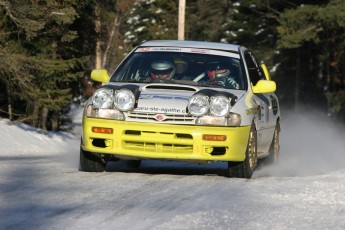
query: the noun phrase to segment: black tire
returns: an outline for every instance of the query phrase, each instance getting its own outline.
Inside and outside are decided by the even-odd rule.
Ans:
[[[130,168],[139,168],[141,164],[142,161],[140,160],[128,160],[127,162],[127,166]]]
[[[278,161],[280,148],[279,139],[280,125],[278,121],[277,123],[274,131],[274,135],[270,146],[269,152],[269,156],[266,158],[265,163],[266,164],[276,164]]]
[[[104,162],[101,156],[101,154],[97,153],[90,152],[84,151],[81,147],[80,149],[80,171],[93,172],[101,172],[105,171],[106,166],[106,162]]]
[[[242,162],[228,162],[228,165],[229,177],[244,178],[251,178],[255,169],[257,165],[258,160],[257,159],[257,132],[254,124],[252,124],[249,135],[248,139],[248,143],[247,147],[245,160]]]

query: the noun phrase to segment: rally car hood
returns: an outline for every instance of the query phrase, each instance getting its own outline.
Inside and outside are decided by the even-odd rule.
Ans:
[[[235,90],[215,88],[209,88],[193,86],[184,85],[168,84],[158,84],[149,84],[145,85],[140,88],[140,94],[138,99],[136,108],[133,112],[157,113],[168,114],[186,114],[187,110],[188,102],[191,96],[202,90],[206,90],[214,92],[226,93],[234,95],[237,101],[244,95],[245,91],[241,90]]]

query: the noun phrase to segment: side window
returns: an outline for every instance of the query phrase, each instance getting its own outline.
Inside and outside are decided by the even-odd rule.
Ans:
[[[245,54],[245,59],[247,66],[249,74],[250,80],[254,86],[255,85],[256,85],[259,80],[264,80],[265,78],[264,74],[261,69],[259,64],[255,56],[249,51],[248,50]]]

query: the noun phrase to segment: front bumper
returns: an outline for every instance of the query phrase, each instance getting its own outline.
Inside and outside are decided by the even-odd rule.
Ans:
[[[248,141],[248,137],[250,130],[250,126],[238,127],[219,127],[205,126],[177,125],[153,123],[131,122],[83,117],[83,129],[81,146],[85,151],[94,152],[105,154],[111,154],[120,159],[152,159],[171,160],[194,161],[243,161],[245,158],[245,153]],[[203,134],[220,135],[226,135],[226,141],[207,141],[203,140]],[[92,127],[112,128],[114,133],[110,134],[98,133],[92,132]]]

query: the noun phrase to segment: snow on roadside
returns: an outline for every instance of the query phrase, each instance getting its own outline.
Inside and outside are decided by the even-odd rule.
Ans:
[[[75,136],[69,133],[63,132],[43,132],[42,130],[34,128],[28,125],[24,124],[11,124],[8,119],[0,119],[0,157],[8,156],[6,157],[19,156],[41,156],[54,155],[65,152],[73,145],[78,145],[79,139]]]
[[[344,126],[331,122],[329,118],[322,114],[316,111],[310,111],[306,113],[293,114],[286,111],[282,113],[280,140],[281,147],[279,164],[274,167],[268,167],[258,168],[254,174],[254,178],[272,176],[299,176],[318,175],[338,171],[343,171],[345,168],[345,157]],[[41,130],[25,124],[13,124],[7,119],[0,119],[0,157],[27,156],[25,157],[48,156],[57,155],[62,156],[63,161],[70,162],[77,167],[79,163],[79,153],[81,126],[82,108],[78,106],[74,105],[67,116],[71,118],[73,129],[71,133],[63,132],[44,132]]]

